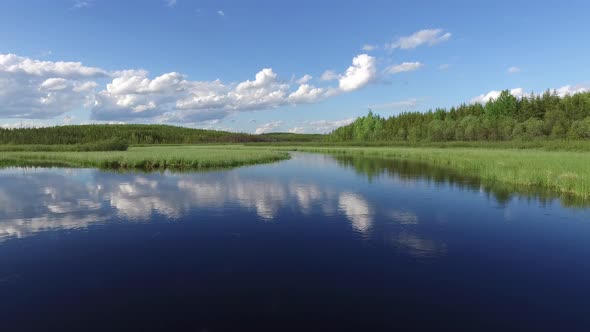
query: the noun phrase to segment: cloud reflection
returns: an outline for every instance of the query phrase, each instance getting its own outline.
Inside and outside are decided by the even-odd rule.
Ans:
[[[339,199],[339,207],[351,221],[354,229],[364,234],[370,230],[372,223],[371,211],[368,202],[359,195],[354,193],[346,192],[340,194]]]
[[[0,170],[0,237],[0,242],[13,238],[23,238],[45,231],[69,229],[84,229],[92,226],[115,221],[138,222],[148,222],[162,218],[177,219],[198,214],[206,217],[210,215],[234,217],[237,213],[246,218],[253,215],[261,221],[272,222],[279,220],[284,216],[299,216],[320,221],[330,218],[348,221],[355,233],[362,235],[363,241],[387,237],[394,247],[413,256],[427,256],[445,249],[444,245],[422,238],[410,229],[376,228],[376,220],[394,220],[398,226],[413,226],[418,224],[419,217],[410,210],[393,210],[385,204],[369,200],[362,191],[351,190],[355,183],[323,182],[319,177],[293,176],[253,173],[238,170],[206,173],[156,173],[146,174],[101,172],[89,169],[72,170],[68,169],[42,169],[18,172],[14,170]],[[332,166],[326,156],[305,158],[298,156],[292,162],[301,162],[307,167],[340,167],[332,160]]]
[[[393,238],[394,245],[402,251],[417,258],[423,258],[446,255],[447,247],[445,243],[439,241],[439,242],[429,239],[421,238],[415,234],[408,231],[403,231]]]

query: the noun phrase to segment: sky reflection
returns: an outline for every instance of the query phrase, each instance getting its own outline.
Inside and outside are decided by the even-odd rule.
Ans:
[[[275,223],[292,218],[320,223],[334,220],[341,225],[348,224],[351,234],[365,240],[377,241],[412,256],[423,257],[444,254],[447,250],[444,237],[429,235],[427,230],[433,226],[460,220],[458,212],[478,214],[477,210],[490,205],[490,197],[479,195],[469,187],[465,188],[443,183],[433,183],[428,173],[421,179],[416,170],[412,170],[412,185],[408,184],[408,175],[391,169],[377,177],[363,175],[362,168],[351,169],[348,161],[344,162],[325,155],[294,154],[292,160],[280,163],[210,173],[112,173],[89,169],[0,169],[0,242],[15,238],[24,238],[46,231],[84,229],[94,225],[107,226],[112,223],[144,223],[180,220],[196,222],[210,219],[213,215],[222,217],[251,216],[264,223]],[[524,203],[514,199],[503,202],[498,212],[479,217],[509,221],[518,217],[518,209]],[[365,162],[363,167],[374,166]]]
[[[365,322],[383,321],[383,317],[411,317],[410,321],[422,321],[425,312],[454,322],[467,312],[480,311],[482,321],[488,322],[489,303],[502,303],[500,316],[521,321],[521,308],[542,304],[546,312],[571,312],[570,308],[582,308],[573,317],[586,317],[587,287],[590,223],[590,209],[566,207],[560,200],[531,193],[514,193],[498,187],[481,190],[482,184],[427,168],[383,160],[334,158],[326,155],[294,154],[291,161],[205,173],[117,173],[86,169],[0,169],[0,308],[5,322],[24,317],[36,317],[26,321],[46,327],[40,313],[68,312],[79,318],[92,312],[102,321],[128,321],[136,324],[138,320],[127,315],[130,311],[142,313],[142,317],[161,317],[174,320],[191,307],[195,316],[207,312],[226,323],[229,312],[242,312],[274,316],[277,312],[299,319],[311,310],[318,313],[333,309],[350,318],[361,313]],[[452,308],[458,315],[449,317],[441,308]]]

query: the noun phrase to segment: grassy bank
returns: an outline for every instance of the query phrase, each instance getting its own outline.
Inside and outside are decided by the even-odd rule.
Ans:
[[[533,149],[549,151],[569,151],[590,152],[590,140],[557,140],[524,140],[502,141],[461,141],[439,142],[420,142],[398,141],[338,142],[332,142],[323,140],[304,142],[290,142],[286,141],[271,143],[266,142],[252,143],[247,143],[248,146],[274,146],[291,147],[295,145],[307,147],[321,147],[325,148],[344,147],[393,147],[436,148],[467,148],[490,149]]]
[[[133,147],[125,151],[72,152],[0,152],[0,167],[23,166],[32,166],[49,167],[53,166],[68,167],[94,167],[104,169],[124,169],[157,170],[167,169],[182,170],[191,170],[235,167],[239,166],[273,162],[289,158],[288,153],[283,151],[227,145],[221,146],[167,146]]]
[[[343,155],[365,156],[422,162],[459,171],[466,175],[479,178],[489,183],[503,183],[521,186],[527,186],[548,189],[556,192],[569,194],[586,199],[590,198],[590,153],[565,151],[546,151],[534,149],[523,150],[511,149],[445,148],[415,148],[393,147],[293,147],[292,150]]]

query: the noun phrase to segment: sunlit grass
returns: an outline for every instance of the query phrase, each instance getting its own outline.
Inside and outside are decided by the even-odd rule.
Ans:
[[[224,168],[272,162],[289,158],[288,153],[283,151],[246,147],[233,145],[220,145],[216,146],[165,146],[133,147],[125,151],[68,152],[0,152],[0,166],[6,167],[15,166],[50,166],[73,167],[94,167],[104,169],[136,169],[147,170],[170,169],[182,170]]]

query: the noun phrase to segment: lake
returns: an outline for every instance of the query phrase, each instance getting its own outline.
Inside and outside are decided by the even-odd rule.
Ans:
[[[0,321],[2,331],[90,331],[134,330],[199,331],[418,330],[589,331],[590,323],[590,203],[539,191],[478,182],[447,170],[414,163],[356,157],[334,157],[326,155],[294,153],[289,161],[220,171],[193,173],[122,173],[85,169],[0,169]]]

